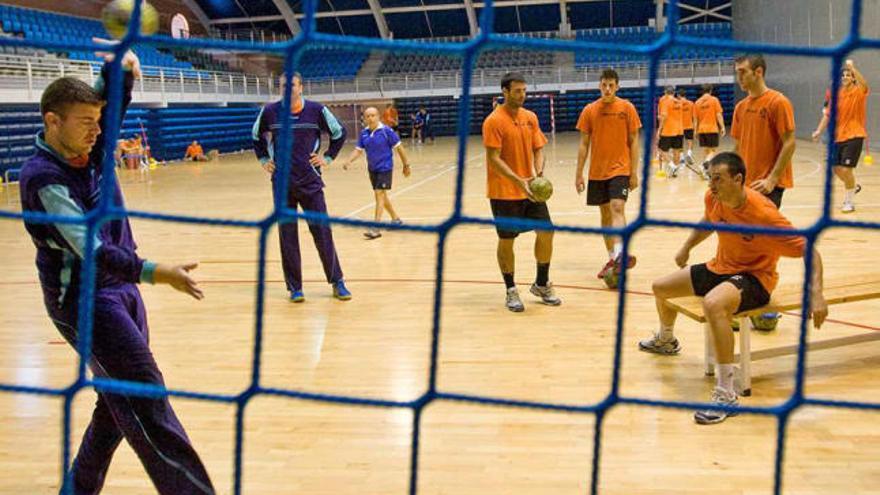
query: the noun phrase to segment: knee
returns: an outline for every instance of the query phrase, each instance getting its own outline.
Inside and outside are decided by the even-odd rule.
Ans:
[[[724,318],[729,318],[733,316],[733,310],[729,302],[722,297],[710,293],[705,296],[703,300],[703,309],[706,316],[712,315],[713,317]]]
[[[610,206],[610,216],[615,217],[623,217],[625,209],[625,204],[623,201],[615,200],[616,201],[611,201]]]
[[[659,279],[652,282],[652,293],[657,297],[663,299],[667,298],[668,294],[668,286],[664,283],[663,279]]]
[[[551,242],[555,233],[552,231],[538,231],[536,232],[537,240],[540,242]]]

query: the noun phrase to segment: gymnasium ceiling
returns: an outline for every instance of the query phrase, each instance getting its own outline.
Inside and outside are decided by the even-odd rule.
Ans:
[[[467,8],[473,8],[474,19],[478,22],[483,2],[479,0],[318,0],[317,30],[325,33],[380,37],[385,33],[397,39],[404,39],[470,35],[472,27]],[[655,0],[495,0],[495,31],[505,33],[551,31],[559,29],[563,8],[573,29],[648,25],[648,19],[655,17],[656,7]],[[241,29],[259,28],[289,34],[291,30],[285,16],[291,16],[299,20],[303,13],[304,0],[191,0],[198,4],[215,27]],[[731,13],[730,0],[682,0],[681,18],[687,22],[721,22],[730,20]]]

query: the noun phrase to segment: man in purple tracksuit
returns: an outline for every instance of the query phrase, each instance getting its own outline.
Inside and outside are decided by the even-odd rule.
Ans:
[[[346,132],[329,109],[319,103],[304,99],[302,93],[301,74],[295,73],[292,78],[290,127],[292,132],[292,148],[287,205],[295,210],[299,204],[304,211],[327,213],[323,190],[324,185],[321,175],[321,167],[330,163],[338,155],[345,141]],[[275,164],[282,126],[282,101],[276,101],[263,107],[253,127],[253,137],[255,153],[266,171],[272,174],[273,194],[278,194],[274,183],[278,179]],[[291,302],[304,302],[302,274],[297,221],[279,224],[279,234],[283,269]],[[349,300],[352,296],[344,284],[342,271],[334,245],[330,226],[309,222],[309,228],[320,257],[328,283],[333,284],[333,297],[342,300]],[[322,132],[330,135],[330,143],[323,156],[319,156]]]
[[[150,262],[138,257],[128,219],[109,220],[97,230],[92,247],[96,265],[92,351],[89,366],[96,377],[118,379],[164,386],[163,378],[149,348],[146,312],[136,282],[167,284],[200,300],[204,295],[187,272],[197,267],[195,263],[174,266]],[[46,88],[41,99],[41,111],[45,130],[36,136],[36,152],[23,166],[19,182],[23,210],[60,215],[82,216],[99,205],[104,142],[102,133],[107,118],[102,112],[107,92],[104,83],[108,74],[105,66],[97,90],[74,78],[60,78]],[[96,494],[101,491],[112,456],[123,438],[132,446],[160,494],[214,494],[212,483],[167,398],[147,398],[99,392],[96,407],[71,469],[71,483],[63,489],[63,493]],[[79,336],[78,322],[80,273],[85,255],[87,230],[84,225],[60,223],[52,224],[25,222],[25,226],[36,247],[36,263],[48,313],[54,324],[67,341],[76,348]],[[131,88],[140,71],[137,58],[130,51],[121,62],[124,68],[123,113],[131,99]],[[121,192],[117,183],[113,194],[116,205],[123,205]]]

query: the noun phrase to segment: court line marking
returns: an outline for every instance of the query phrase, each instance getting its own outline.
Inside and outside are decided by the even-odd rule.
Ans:
[[[458,164],[456,163],[434,174],[404,188],[393,192],[388,197],[395,198],[409,191],[419,187],[449,172],[458,168]],[[375,200],[346,214],[343,218],[352,218],[364,211],[375,208]],[[484,152],[465,160],[465,163],[469,163],[474,160],[483,158],[485,156],[485,152]]]

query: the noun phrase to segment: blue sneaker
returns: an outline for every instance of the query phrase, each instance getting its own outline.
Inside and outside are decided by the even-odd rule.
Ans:
[[[304,294],[302,290],[295,290],[290,292],[290,301],[296,303],[300,303],[304,302]]]
[[[352,296],[351,292],[347,289],[342,279],[334,284],[333,289],[333,295],[336,299],[345,301],[350,300]]]

